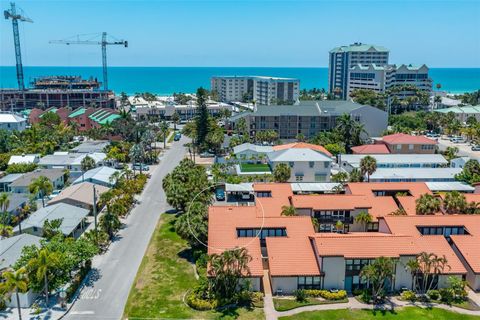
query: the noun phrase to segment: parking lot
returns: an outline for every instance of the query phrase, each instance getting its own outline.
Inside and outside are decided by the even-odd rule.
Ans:
[[[439,145],[439,149],[440,151],[444,151],[447,147],[457,147],[459,150],[458,156],[467,156],[473,159],[475,159],[480,160],[480,151],[473,151],[471,150],[472,146],[469,142],[465,143],[454,143],[449,140],[446,136],[443,136],[438,139]]]

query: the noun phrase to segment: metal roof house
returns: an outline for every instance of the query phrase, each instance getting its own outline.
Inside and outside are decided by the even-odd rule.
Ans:
[[[451,182],[456,181],[455,176],[463,170],[459,168],[382,168],[376,170],[370,177],[370,182]]]
[[[29,246],[34,245],[38,247],[40,246],[40,240],[43,238],[25,233],[3,239],[0,240],[0,271],[13,265],[20,258],[22,251],[25,246]]]
[[[440,154],[364,154],[340,154],[338,157],[338,163],[341,169],[350,173],[355,168],[359,168],[361,160],[366,156],[370,156],[376,159],[377,163],[377,169],[388,168],[433,168],[444,167],[448,165],[448,161]]]
[[[9,131],[21,131],[25,130],[26,126],[27,120],[15,114],[11,113],[0,113],[0,129],[3,129]]]
[[[15,164],[25,164],[38,163],[40,158],[40,155],[38,154],[23,154],[21,155],[12,155],[9,160],[8,163],[8,165]]]
[[[59,230],[66,236],[70,236],[77,238],[82,234],[85,229],[85,219],[89,213],[89,210],[63,203],[58,203],[41,208],[32,214],[21,223],[22,228],[22,232],[38,236],[43,235],[43,227],[46,220],[51,221],[57,219],[62,219],[62,223]],[[14,229],[15,234],[19,234],[19,228],[17,225]]]
[[[122,171],[112,168],[103,166],[104,167],[98,167],[90,170],[84,173],[73,182],[73,185],[78,184],[84,182],[89,182],[94,184],[101,185],[107,187],[112,187],[116,182],[113,176],[118,172]]]

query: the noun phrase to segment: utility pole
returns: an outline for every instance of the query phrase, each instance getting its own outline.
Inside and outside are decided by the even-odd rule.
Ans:
[[[97,209],[96,196],[96,192],[95,185],[93,185],[93,209],[94,221],[95,235],[96,239],[98,237],[97,228]]]
[[[18,26],[18,21],[29,22],[33,23],[33,20],[30,19],[21,15],[16,13],[16,7],[14,2],[10,2],[11,7],[10,10],[4,10],[4,16],[6,20],[11,19],[12,21],[13,32],[15,52],[16,62],[16,67],[17,79],[18,85],[20,90],[25,90],[23,70],[22,60],[21,55],[20,38]]]

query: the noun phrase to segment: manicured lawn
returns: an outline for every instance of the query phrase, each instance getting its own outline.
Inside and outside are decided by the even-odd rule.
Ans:
[[[220,312],[209,311],[203,312],[193,310],[183,303],[183,297],[186,292],[194,287],[197,282],[192,266],[184,257],[188,256],[188,244],[176,234],[173,227],[175,219],[174,215],[168,214],[163,214],[156,228],[131,289],[124,313],[124,318],[133,319],[157,318],[184,319],[198,318],[207,319],[260,319],[264,318],[262,309],[255,308],[251,310],[242,308]]]
[[[299,302],[294,299],[288,299],[274,298],[273,300],[275,309],[278,311],[285,311],[293,309],[300,307],[311,305],[329,304],[336,303],[344,303],[348,302],[348,299],[340,300],[337,301],[323,300],[312,298],[307,298],[307,300],[303,302]]]
[[[284,320],[340,320],[371,320],[375,319],[396,320],[414,320],[418,319],[437,320],[478,320],[480,317],[460,314],[437,308],[429,309],[425,309],[417,307],[406,307],[392,312],[384,311],[386,312],[367,310],[352,310],[346,309],[322,311],[304,312],[292,316],[278,318]]]
[[[267,164],[257,164],[241,163],[240,166],[242,172],[270,172],[271,170],[269,165]]]

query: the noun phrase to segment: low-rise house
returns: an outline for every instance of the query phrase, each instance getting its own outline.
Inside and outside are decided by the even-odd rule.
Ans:
[[[10,184],[24,175],[25,174],[19,173],[15,173],[17,174],[8,174],[0,179],[0,192],[10,192]]]
[[[389,153],[396,154],[434,154],[437,148],[438,141],[422,136],[414,136],[402,133],[397,133],[395,134],[387,135],[382,137],[378,139],[374,139],[375,144],[382,144],[386,145],[389,150]]]
[[[269,153],[273,151],[273,147],[271,146],[267,146],[259,145],[248,143],[243,143],[233,148],[233,151],[237,159],[241,160],[246,159],[244,160],[253,159],[259,159],[260,157],[264,157]]]
[[[462,123],[466,123],[467,119],[471,117],[475,118],[478,121],[480,121],[480,105],[475,105],[477,106],[465,106],[463,107],[457,106],[446,108],[434,110],[436,112],[442,113],[445,114],[452,113],[454,114],[456,119]]]
[[[77,184],[72,185],[66,188],[59,194],[47,203],[50,205],[61,203],[69,204],[69,205],[78,207],[86,209],[90,212],[93,208],[94,202],[94,190],[96,194],[96,198],[97,204],[100,195],[109,190],[109,188],[101,185],[96,185],[92,183],[88,182],[82,182]]]
[[[9,205],[6,211],[10,216],[17,216],[20,212],[23,207],[29,202],[29,196],[28,194],[16,193],[8,193],[8,200]]]
[[[116,175],[122,171],[108,167],[102,166],[104,167],[98,167],[90,170],[84,173],[73,182],[74,185],[84,182],[89,182],[94,184],[103,186],[108,187],[112,187],[116,182]]]
[[[96,166],[102,166],[106,157],[106,153],[65,153],[62,152],[51,155],[48,155],[41,158],[39,162],[39,166],[46,168],[52,168],[69,169],[71,178],[76,178],[82,174],[81,161],[87,156],[91,158],[95,161]]]
[[[35,245],[36,247],[40,247],[40,240],[43,238],[32,235],[24,233],[25,234],[21,234],[0,240],[0,271],[5,270],[13,266],[20,257],[21,257],[23,248],[27,246]],[[19,293],[20,307],[22,308],[26,308],[30,307],[38,295],[38,294],[30,290],[25,293]],[[17,302],[15,298],[13,298],[8,301],[7,299],[7,306],[13,308],[17,308]]]
[[[83,142],[79,145],[75,147],[70,150],[71,153],[88,153],[86,154],[95,153],[100,153],[104,152],[105,148],[110,144],[108,141],[102,140],[89,140]]]
[[[21,155],[12,155],[9,160],[8,163],[8,165],[17,164],[31,164],[38,163],[40,158],[40,155],[38,154],[23,154]]]
[[[290,148],[272,152],[267,154],[268,161],[273,171],[274,171],[276,166],[282,163],[289,165],[291,172],[289,182],[328,182],[330,179],[331,167],[332,159],[324,154],[318,152],[308,148]]]
[[[389,154],[390,152],[387,146],[383,144],[365,144],[367,145],[362,145],[353,147],[351,148],[352,154],[375,155],[378,154]]]
[[[370,156],[376,159],[377,169],[394,168],[434,168],[445,167],[448,165],[448,161],[440,154],[414,154],[416,155],[408,154],[340,154],[338,157],[338,163],[341,169],[347,172],[351,172],[354,168],[359,169],[361,161],[365,156]]]
[[[447,182],[425,182],[425,183],[430,190],[431,191],[435,193],[444,192],[448,192],[457,191],[463,193],[472,193],[475,191],[475,187],[473,187],[463,182],[457,181],[451,181]]]
[[[45,176],[52,184],[54,189],[62,189],[65,183],[64,178],[64,171],[61,169],[39,169],[34,171],[24,174],[11,183],[9,187],[12,193],[29,193],[29,185],[34,181],[40,177]]]
[[[77,239],[86,229],[86,218],[89,214],[89,210],[68,204],[64,203],[57,203],[41,208],[32,214],[21,223],[22,233],[26,233],[38,236],[43,236],[43,229],[45,221],[50,221],[60,219],[62,220],[60,231],[66,236],[70,236]],[[19,226],[14,227],[14,233],[16,234],[20,233]]]
[[[7,112],[3,112],[1,113],[0,114],[0,129],[6,130],[9,131],[22,131],[26,129],[26,126],[27,120],[15,114]]]
[[[461,172],[462,168],[378,168],[370,177],[370,182],[451,182],[456,181],[455,176]]]
[[[453,168],[463,168],[465,165],[470,159],[470,157],[465,156],[463,157],[459,157],[451,160],[450,163],[450,167]]]

